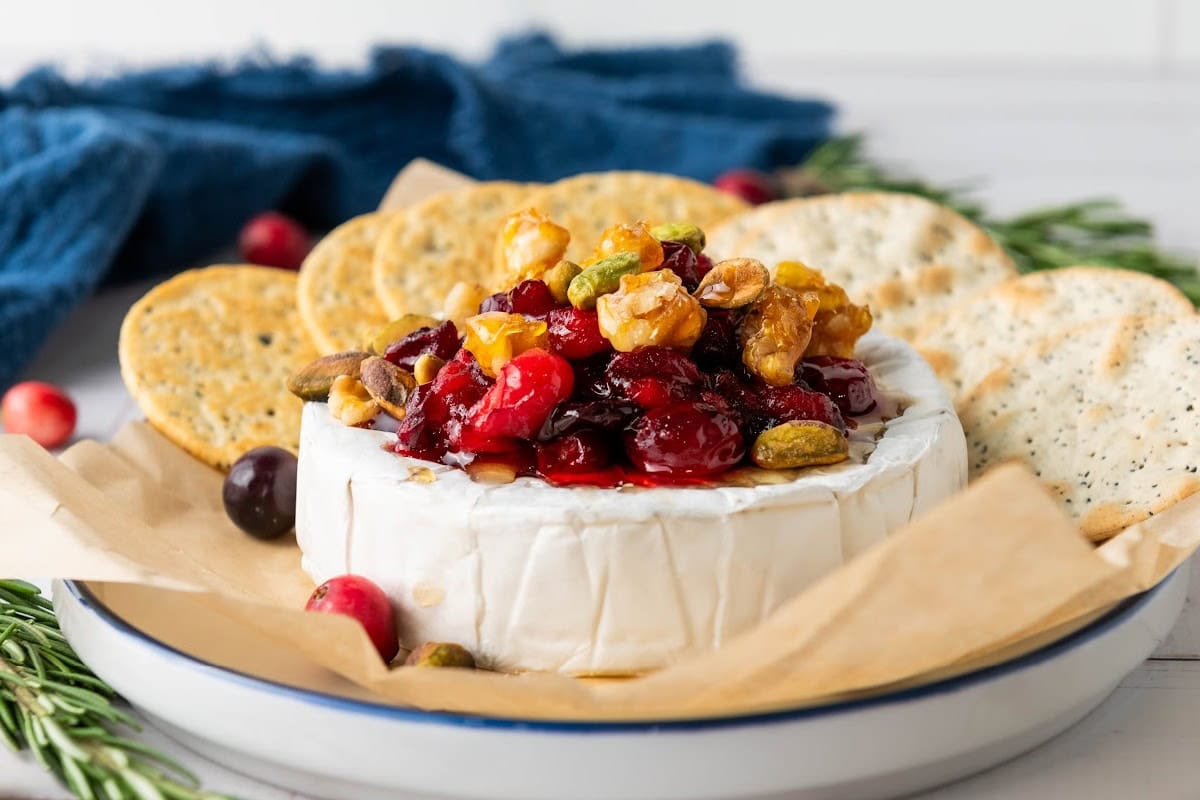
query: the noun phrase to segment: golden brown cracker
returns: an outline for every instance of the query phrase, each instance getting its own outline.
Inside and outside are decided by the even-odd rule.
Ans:
[[[435,313],[440,311],[451,288],[460,281],[482,284],[490,288],[494,282],[493,251],[495,240],[503,217],[523,204],[530,191],[531,184],[493,181],[439,194],[399,212],[383,230],[377,243],[372,269],[375,292],[390,319],[406,313]]]
[[[320,241],[305,260],[300,270],[297,295],[299,310],[309,334],[321,352],[329,353],[361,347],[372,331],[386,324],[389,318],[374,289],[372,267],[376,244],[384,228],[402,212],[374,212],[353,218],[332,231]]]
[[[128,311],[121,329],[119,352],[123,380],[149,422],[175,443],[211,466],[225,470],[248,449],[267,444],[298,451],[302,402],[287,392],[286,381],[293,370],[318,357],[296,308],[297,275],[293,272],[249,265],[220,265],[184,272],[153,288]]]

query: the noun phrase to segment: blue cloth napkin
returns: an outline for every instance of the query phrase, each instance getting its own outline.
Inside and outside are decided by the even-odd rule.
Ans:
[[[280,208],[318,230],[375,207],[395,172],[413,157],[426,157],[481,179],[551,180],[579,171],[640,168],[708,179],[734,165],[766,168],[798,161],[827,134],[833,110],[825,102],[787,99],[750,90],[739,81],[734,50],[718,42],[684,47],[565,52],[542,34],[504,41],[484,64],[467,65],[441,53],[401,47],[377,49],[363,71],[325,71],[304,60],[282,63],[247,62],[231,69],[208,65],[180,66],[73,84],[49,68],[34,71],[0,94],[0,390],[8,385],[54,326],[100,284],[171,272],[230,243],[245,220],[261,210]]]

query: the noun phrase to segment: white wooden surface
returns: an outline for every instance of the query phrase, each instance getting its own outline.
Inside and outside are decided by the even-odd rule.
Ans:
[[[788,59],[761,58],[751,65],[760,82],[795,91],[815,91],[835,98],[844,110],[844,127],[868,129],[876,153],[938,180],[980,176],[988,181],[983,196],[999,211],[1013,211],[1029,205],[1100,193],[1121,198],[1160,223],[1167,244],[1200,253],[1195,194],[1200,182],[1200,78],[1150,64],[1106,68],[994,69],[985,66],[941,67],[830,66],[827,62]],[[1193,575],[1193,597],[1172,636],[1153,659],[1131,674],[1104,705],[1073,729],[1043,747],[1007,765],[927,795],[938,800],[1020,797],[1100,800],[1134,798],[1194,798],[1200,795],[1200,612],[1194,599],[1200,597],[1200,575]],[[29,376],[59,382],[70,390],[80,405],[80,436],[104,437],[135,412],[116,374],[115,349],[120,315],[137,294],[137,289],[112,292],[84,307],[56,336],[29,370]],[[0,752],[0,796],[57,799],[66,796],[31,766]],[[274,800],[296,796],[253,783],[184,754],[212,787],[252,800]],[[1200,52],[1200,2],[1179,0],[1170,41],[1188,40]]]

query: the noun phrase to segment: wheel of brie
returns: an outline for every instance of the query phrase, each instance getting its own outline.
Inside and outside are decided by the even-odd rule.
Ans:
[[[812,468],[783,483],[643,488],[556,487],[531,476],[500,485],[477,482],[463,469],[391,453],[395,434],[346,426],[332,417],[324,403],[308,403],[304,411],[299,469],[297,532],[305,570],[318,582],[347,572],[366,576],[384,588],[400,611],[402,644],[409,648],[426,641],[453,641],[470,648],[481,665],[505,671],[545,670],[581,675],[627,675],[662,667],[690,654],[711,650],[751,627],[817,579],[966,485],[964,433],[939,382],[921,358],[903,342],[873,333],[860,340],[857,353],[885,395],[901,400],[903,413],[882,424],[866,460]]]

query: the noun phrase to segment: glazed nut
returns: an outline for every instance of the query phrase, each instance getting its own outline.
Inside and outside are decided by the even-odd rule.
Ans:
[[[770,281],[770,276],[765,266],[758,260],[747,258],[736,258],[719,262],[704,276],[694,294],[703,306],[714,308],[729,309],[739,308],[751,303],[759,297]]]
[[[694,224],[687,222],[672,222],[658,225],[651,229],[651,233],[658,241],[677,241],[686,244],[698,256],[706,245],[706,237],[704,231]]]
[[[331,388],[328,401],[331,415],[347,426],[361,425],[373,419],[379,412],[380,408],[359,379],[344,374],[335,379]]]
[[[513,483],[517,477],[517,471],[515,467],[506,463],[490,461],[477,461],[470,462],[464,469],[474,481],[481,483],[501,485]]]
[[[698,301],[687,292],[678,276],[669,269],[622,276],[618,291],[600,296],[596,307],[598,323],[601,332],[617,351],[626,352],[652,345],[683,348],[691,347],[698,340],[707,320],[707,314]]]
[[[361,363],[361,382],[369,395],[381,409],[396,419],[402,419],[405,415],[405,406],[410,395],[417,385],[413,375],[382,358],[372,356]]]
[[[833,464],[848,459],[848,440],[838,429],[823,422],[812,420],[793,420],[773,427],[758,435],[751,450],[751,457],[756,465],[769,469],[786,469]]]
[[[502,366],[516,356],[530,349],[548,347],[548,327],[546,321],[528,318],[523,315],[496,311],[484,313],[468,318],[466,322],[466,335],[463,346],[474,355],[484,373],[494,378]]]
[[[512,213],[503,221],[496,243],[494,254],[494,263],[497,274],[504,277],[504,285],[513,285],[527,279],[541,279],[544,273],[561,260],[570,241],[570,232],[533,208]]]
[[[428,667],[448,667],[474,669],[476,665],[473,655],[465,648],[458,644],[453,643],[427,642],[412,650],[404,662],[405,666]]]
[[[812,336],[814,318],[821,302],[815,292],[800,293],[777,284],[769,284],[749,307],[738,326],[738,337],[743,347],[742,364],[754,375],[771,385],[784,386],[793,383],[797,364],[803,356]]]
[[[327,401],[335,379],[341,376],[359,377],[361,362],[371,355],[363,351],[346,351],[319,358],[292,374],[288,380],[287,387],[290,392],[305,401]]]
[[[596,307],[597,297],[616,291],[619,287],[623,276],[636,274],[642,271],[642,264],[637,253],[625,252],[611,255],[592,264],[581,271],[570,283],[568,289],[568,299],[575,308],[590,310]]]
[[[440,370],[445,365],[445,361],[432,353],[423,353],[417,360],[414,365],[413,375],[417,384],[422,385],[429,383],[434,379]]]
[[[402,339],[409,334],[422,328],[436,326],[439,322],[431,316],[416,314],[405,314],[381,327],[372,333],[366,344],[366,349],[370,355],[382,356],[390,345]]]
[[[660,241],[654,237],[646,223],[641,221],[629,224],[617,224],[608,228],[603,232],[588,265],[599,262],[611,256],[622,253],[632,253],[638,256],[642,271],[650,271],[658,268],[663,263],[665,255]]]
[[[563,304],[569,302],[568,288],[573,279],[581,273],[582,268],[573,262],[567,260],[563,260],[546,272],[543,278],[556,302]]]
[[[480,305],[490,294],[481,284],[460,281],[454,285],[446,297],[443,307],[443,318],[454,322],[456,327],[460,330],[464,327],[466,319],[478,313]]]

